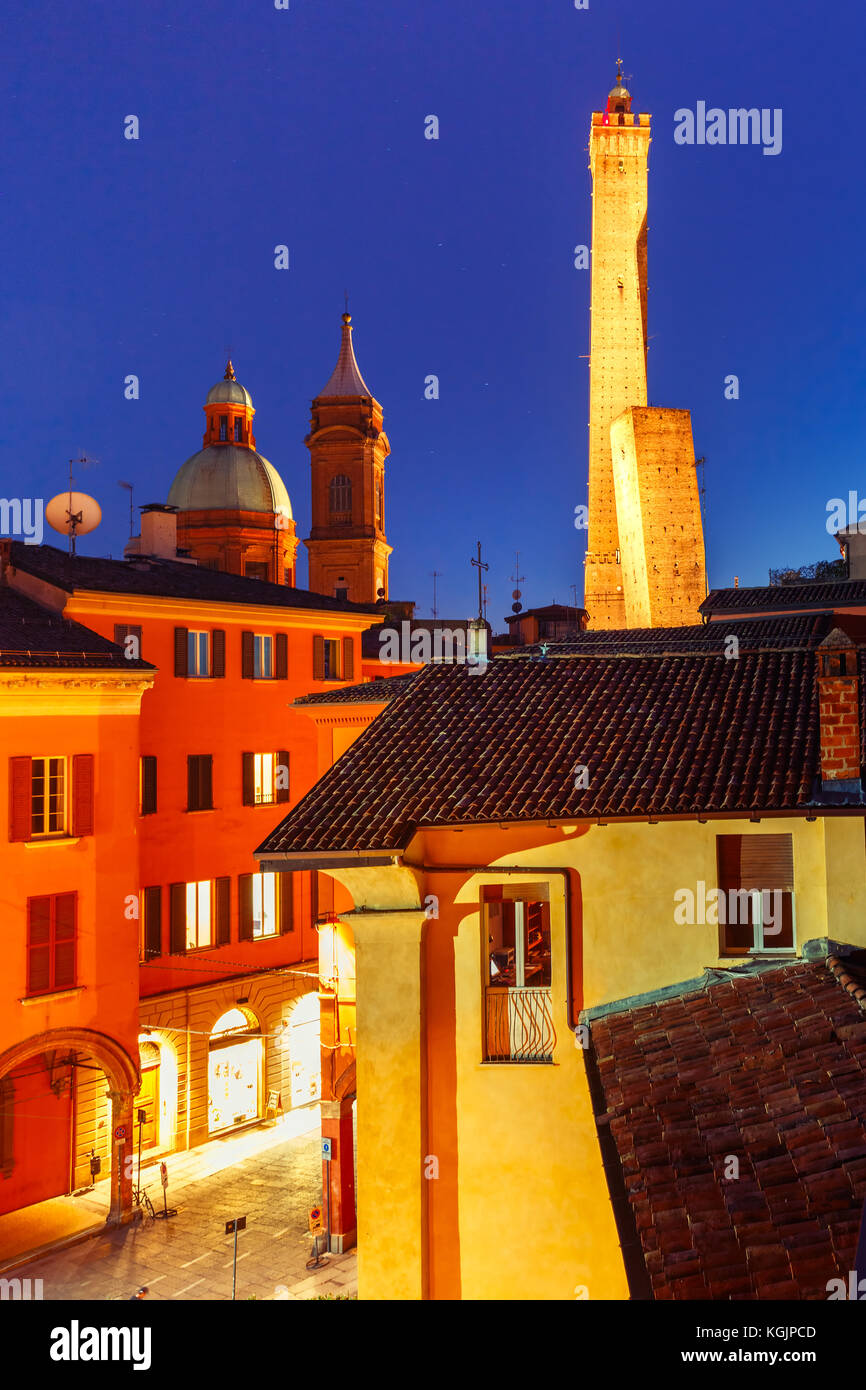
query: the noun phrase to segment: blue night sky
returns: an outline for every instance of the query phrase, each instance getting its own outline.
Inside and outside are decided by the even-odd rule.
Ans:
[[[613,82],[619,32],[635,109],[653,113],[649,207],[650,403],[691,409],[697,455],[706,455],[708,569],[712,586],[766,583],[767,568],[837,556],[825,529],[827,499],[865,488],[863,210],[860,61],[866,25],[862,4],[732,0],[724,5],[593,0],[580,12],[570,0],[437,0],[293,0],[287,12],[264,0],[34,6],[29,0],[5,0],[2,261],[3,426],[0,453],[1,495],[51,497],[65,486],[68,459],[82,450],[101,461],[76,482],[102,502],[105,524],[80,549],[119,556],[128,532],[128,498],[116,480],[133,481],[137,504],[164,500],[176,470],[201,444],[205,392],[223,373],[227,345],[254,401],[257,445],[287,481],[301,538],[309,533],[308,403],[329,377],[337,355],[344,286],[349,289],[359,367],[384,409],[390,442],[386,502],[393,597],[414,598],[426,616],[438,569],[440,614],[471,615],[476,583],[468,562],[479,538],[489,561],[490,621],[503,628],[518,548],[527,606],[581,594],[584,535],[573,528],[574,506],[586,501],[589,273],[574,269],[573,246],[590,241],[589,121]],[[707,105],[783,108],[783,152],[770,158],[757,147],[676,146],[673,111]],[[124,400],[126,374],[140,376],[141,400]],[[724,377],[739,375],[740,400],[724,400]],[[127,114],[140,117],[140,140],[122,138]],[[291,269],[274,269],[276,244],[289,245]],[[424,378],[439,375],[440,400],[424,400]],[[440,140],[424,140],[426,115],[440,117]]]

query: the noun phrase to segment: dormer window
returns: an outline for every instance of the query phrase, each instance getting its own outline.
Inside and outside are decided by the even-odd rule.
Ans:
[[[219,437],[220,441],[228,441],[228,416],[223,415],[219,417]]]
[[[234,424],[234,442],[242,442],[242,421],[240,417],[236,417]]]

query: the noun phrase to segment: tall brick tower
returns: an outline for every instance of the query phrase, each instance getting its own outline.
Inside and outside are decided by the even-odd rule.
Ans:
[[[650,115],[631,113],[631,96],[623,84],[620,62],[616,84],[608,96],[605,112],[593,112],[589,149],[593,189],[592,232],[588,526],[584,597],[591,628],[622,628],[627,625],[611,449],[610,424],[628,407],[647,404],[646,351],[647,278],[646,227]]]
[[[312,478],[312,530],[305,543],[309,552],[309,588],[314,592],[341,597],[356,602],[373,602],[388,595],[388,558],[392,552],[385,535],[384,498],[385,461],[391,449],[383,427],[383,412],[361,376],[352,345],[351,315],[344,313],[339,358],[328,383],[312,402],[311,427],[305,441],[310,451]]]

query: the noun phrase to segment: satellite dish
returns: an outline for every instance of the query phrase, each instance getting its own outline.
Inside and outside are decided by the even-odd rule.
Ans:
[[[45,508],[45,517],[52,529],[58,532],[69,536],[71,549],[74,555],[76,537],[93,531],[100,525],[102,518],[101,508],[95,499],[86,494],[73,491],[66,491],[50,500]]]

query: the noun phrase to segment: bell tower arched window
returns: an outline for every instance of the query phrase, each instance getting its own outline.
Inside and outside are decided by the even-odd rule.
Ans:
[[[345,475],[337,475],[331,479],[329,487],[329,507],[330,519],[335,522],[351,522],[352,498],[351,480]]]

